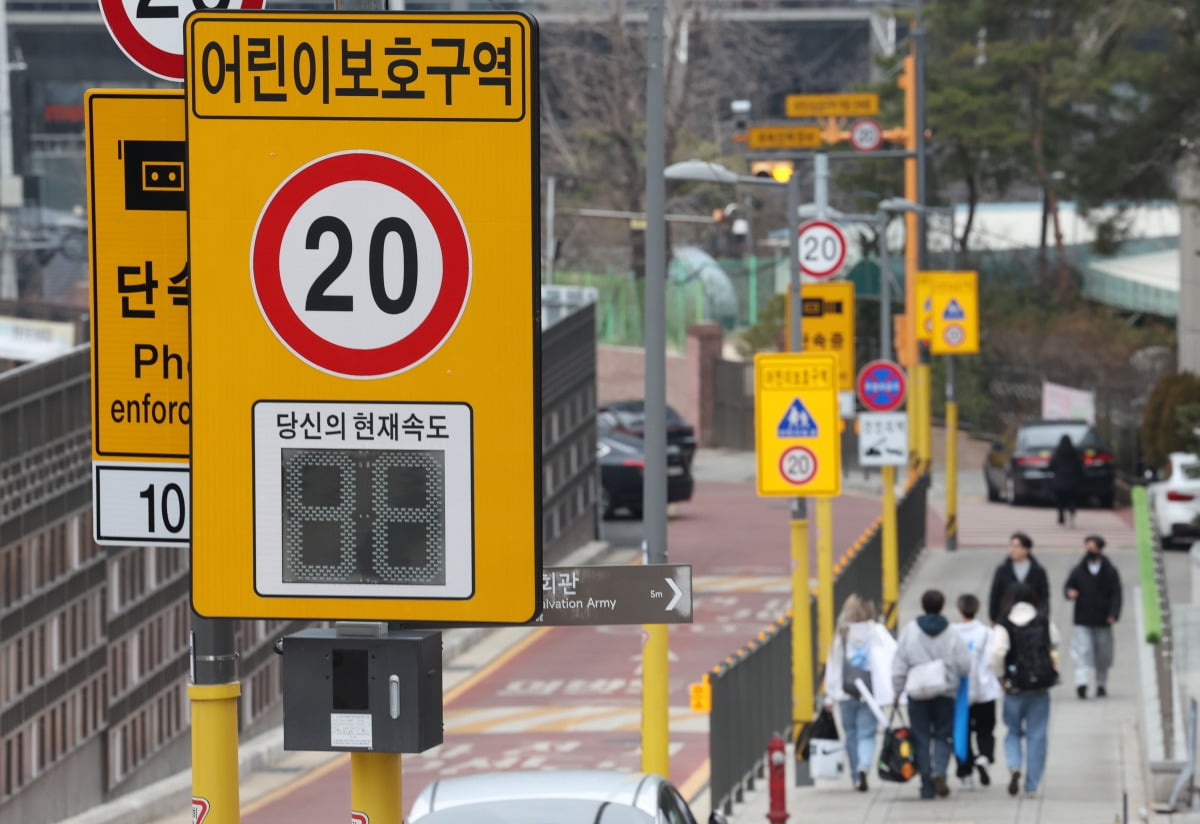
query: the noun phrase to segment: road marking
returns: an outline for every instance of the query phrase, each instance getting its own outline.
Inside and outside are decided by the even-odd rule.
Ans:
[[[679,786],[679,792],[687,802],[689,806],[693,804],[705,786],[709,784],[711,763],[707,757],[702,764]]]
[[[446,734],[502,734],[540,732],[615,732],[636,731],[641,728],[642,710],[640,703],[632,703],[621,706],[536,706],[526,705],[501,708],[496,707],[448,711],[445,716]],[[707,716],[692,712],[690,707],[676,706],[669,709],[670,733],[706,733],[708,729]]]

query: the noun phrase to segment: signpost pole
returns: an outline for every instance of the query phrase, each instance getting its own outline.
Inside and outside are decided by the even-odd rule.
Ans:
[[[809,588],[809,558],[807,501],[802,497],[794,497],[791,506],[790,539],[792,570],[792,700],[793,741],[800,741],[803,730],[812,722],[814,706],[812,659],[812,633]],[[800,187],[798,175],[793,175],[788,182],[787,196],[791,306],[789,321],[791,351],[802,350],[802,309],[799,230]],[[812,784],[807,758],[802,753],[796,752],[795,781],[798,787]]]
[[[817,574],[817,645],[818,671],[823,671],[832,637],[835,606],[833,602],[832,539],[832,526],[833,522],[832,499],[825,496],[816,498]],[[814,201],[817,220],[826,220],[828,210],[829,161],[826,154],[819,152],[814,155]]]
[[[948,355],[947,360],[946,387],[945,392],[945,409],[946,447],[945,451],[946,475],[946,515],[945,526],[946,548],[949,552],[958,549],[957,528],[957,442],[958,412],[956,396],[956,360],[954,355]],[[951,270],[957,269],[957,253],[955,235],[955,213],[952,206],[949,210],[950,225],[949,230],[951,249]]]
[[[240,819],[238,759],[238,700],[241,688],[237,680],[237,655],[234,642],[234,622],[227,619],[208,619],[192,613],[192,682],[187,690],[191,706],[192,740],[192,780],[193,810],[203,810],[205,824],[236,824]]]
[[[645,456],[643,500],[645,563],[667,563],[667,491],[665,366],[665,166],[663,0],[651,0],[648,6],[647,53],[646,212],[645,253],[645,349]],[[643,648],[642,771],[669,777],[669,748],[668,627],[664,624],[646,625],[647,638]]]
[[[897,609],[899,584],[897,524],[895,498],[895,465],[881,466],[882,497],[881,552],[882,564],[881,577],[882,613],[887,629],[894,631],[897,625],[898,613]],[[878,242],[880,278],[880,358],[886,360],[891,358],[891,334],[892,330],[890,284],[890,262],[887,241],[888,214],[883,213],[881,234]]]

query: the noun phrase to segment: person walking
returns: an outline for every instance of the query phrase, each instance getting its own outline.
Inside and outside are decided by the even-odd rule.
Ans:
[[[1083,481],[1083,464],[1079,452],[1068,435],[1063,434],[1051,458],[1049,468],[1052,474],[1051,486],[1055,499],[1059,525],[1067,525],[1074,527],[1077,502],[1079,491]],[[1069,523],[1064,520],[1064,514],[1069,518]]]
[[[1010,589],[1017,583],[1022,582],[1030,585],[1038,599],[1038,603],[1048,616],[1049,610],[1049,586],[1048,577],[1044,568],[1032,555],[1033,541],[1026,533],[1018,531],[1011,534],[1008,557],[997,568],[994,573],[989,595],[988,618],[994,624],[998,623],[1004,616],[1003,606]]]
[[[973,769],[978,771],[980,784],[986,786],[990,784],[988,768],[994,763],[995,739],[996,701],[1000,698],[1002,690],[998,681],[992,672],[989,659],[993,637],[992,629],[976,618],[981,604],[975,595],[969,593],[959,596],[957,606],[963,620],[952,625],[970,652],[971,662],[968,691],[969,701],[967,758],[958,762],[956,773],[966,786],[971,785]]]
[[[923,614],[905,627],[900,636],[892,668],[893,689],[896,694],[907,693],[909,722],[912,733],[916,766],[921,778],[920,796],[925,799],[950,795],[946,777],[952,746],[955,698],[960,678],[969,674],[971,662],[967,647],[957,633],[949,629],[949,621],[941,614],[946,599],[941,591],[932,588],[921,596]]]
[[[1090,535],[1085,538],[1085,556],[1071,571],[1064,586],[1064,593],[1067,599],[1074,601],[1074,625],[1072,633],[1071,648],[1077,694],[1080,699],[1086,699],[1093,670],[1097,697],[1105,697],[1107,693],[1107,675],[1114,656],[1113,625],[1119,620],[1122,603],[1122,585],[1118,570],[1103,553],[1106,542],[1100,535]]]
[[[867,775],[873,765],[875,756],[877,721],[876,712],[879,706],[893,704],[894,698],[890,676],[896,642],[884,626],[876,620],[874,603],[852,593],[844,602],[826,662],[824,691],[826,708],[831,710],[836,701],[842,721],[851,780],[859,792],[868,791]]]
[[[1039,609],[1038,596],[1028,583],[1017,583],[1008,594],[1004,616],[995,626],[990,662],[992,670],[1004,689],[1003,717],[1007,730],[1005,741],[1005,759],[1010,772],[1008,794],[1016,796],[1021,788],[1022,768],[1024,767],[1024,791],[1031,798],[1038,792],[1045,767],[1050,710],[1049,689],[1058,682],[1057,662],[1058,632],[1045,613]]]

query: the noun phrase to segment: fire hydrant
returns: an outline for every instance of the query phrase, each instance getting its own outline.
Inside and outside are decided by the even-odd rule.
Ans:
[[[789,818],[786,808],[786,801],[785,788],[786,784],[785,773],[786,758],[784,741],[776,735],[769,743],[767,748],[769,771],[769,784],[770,804],[766,819],[773,824],[784,824]]]

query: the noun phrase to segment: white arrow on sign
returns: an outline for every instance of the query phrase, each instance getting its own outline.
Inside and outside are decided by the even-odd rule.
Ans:
[[[673,591],[674,595],[665,608],[665,611],[670,611],[676,606],[683,596],[683,592],[678,586],[672,578],[666,578],[664,579]]]

